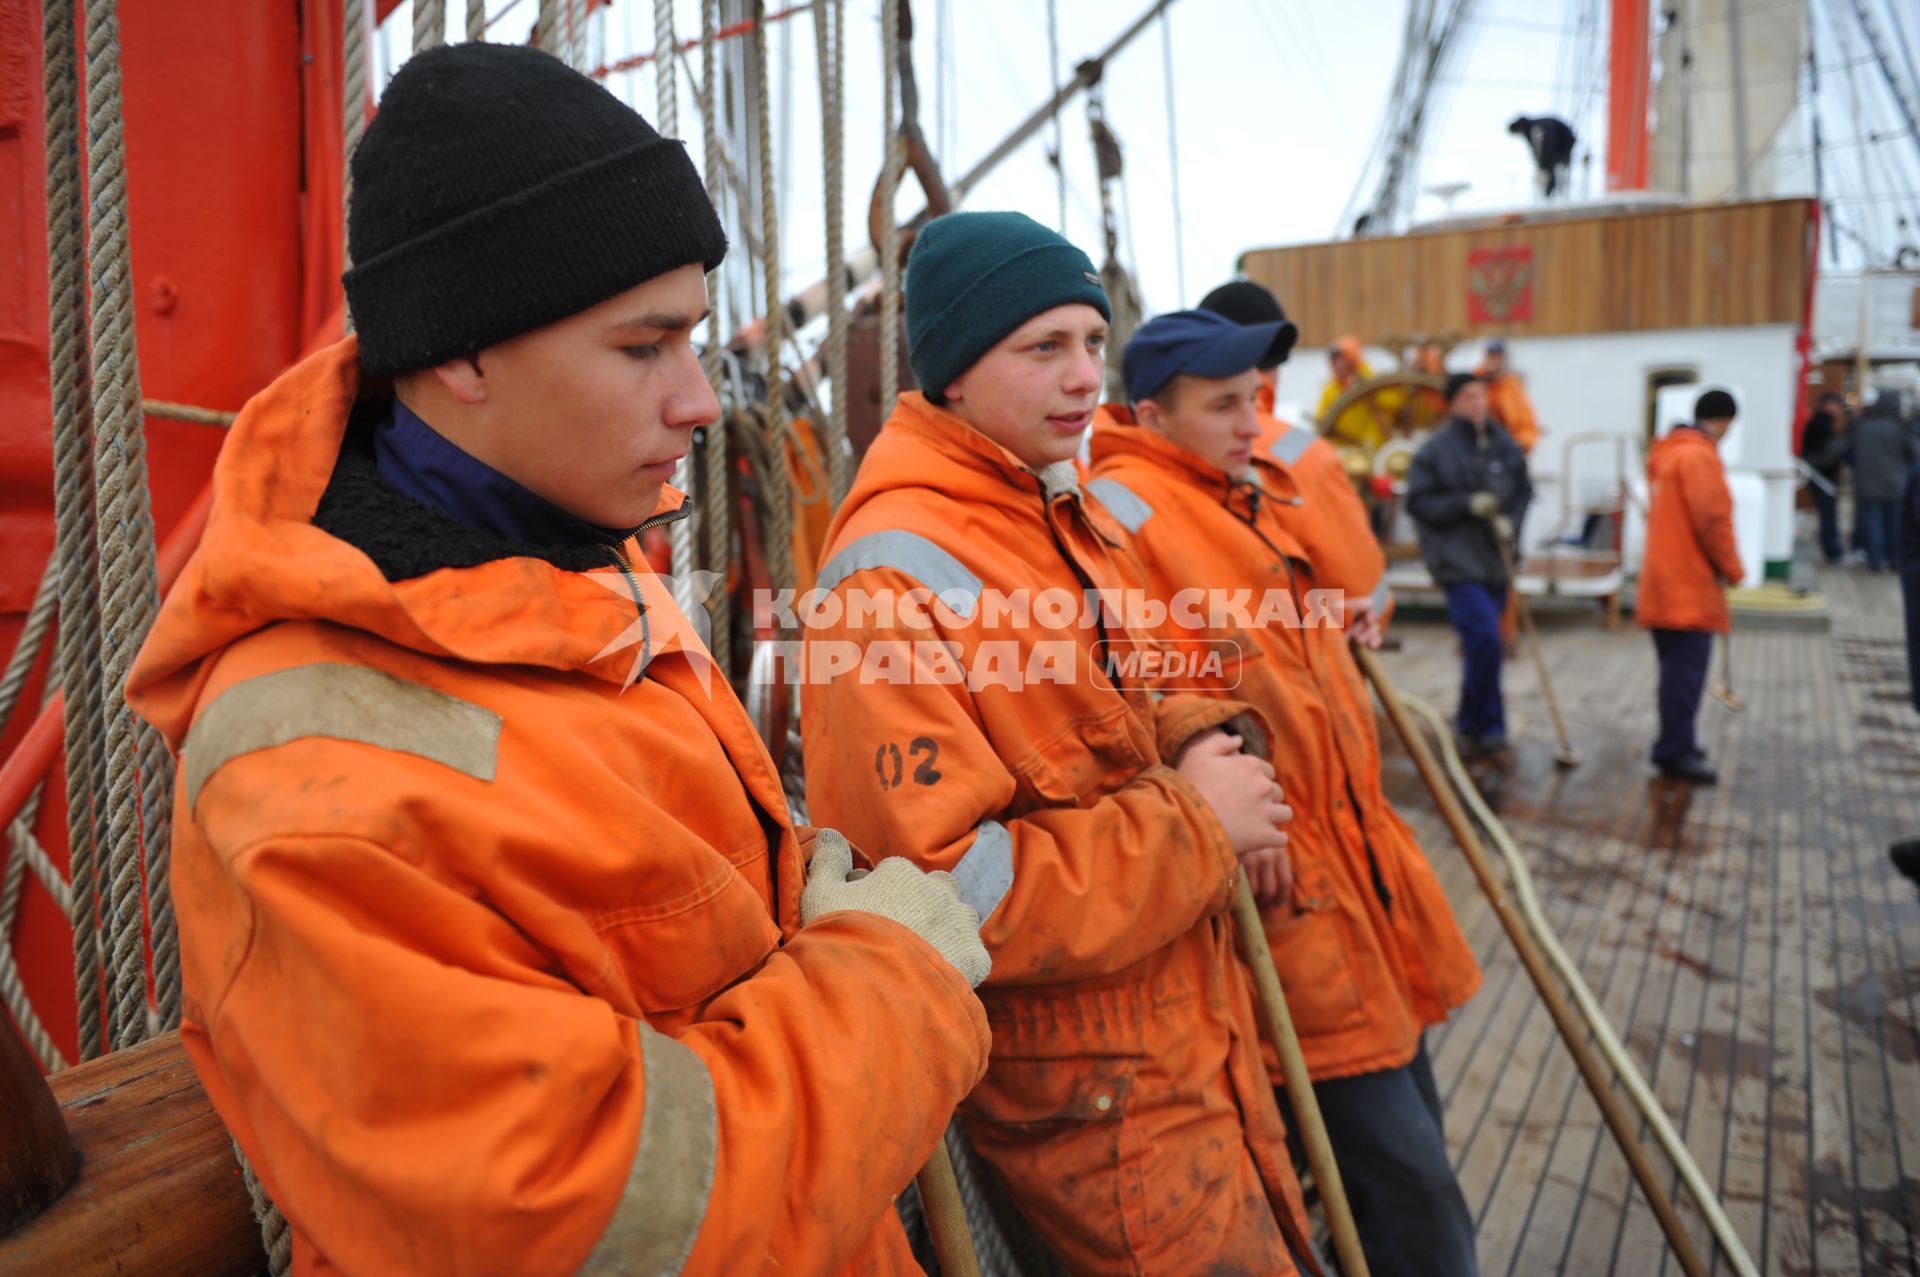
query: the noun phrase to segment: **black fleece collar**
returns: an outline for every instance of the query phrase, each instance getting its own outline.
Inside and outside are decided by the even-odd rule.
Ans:
[[[443,568],[471,568],[510,557],[534,557],[567,571],[583,571],[614,566],[619,562],[613,547],[602,541],[562,545],[532,545],[508,539],[450,518],[394,490],[379,474],[374,453],[374,430],[390,411],[389,400],[366,400],[355,406],[331,477],[313,518],[315,526],[365,552],[390,582],[413,579]]]

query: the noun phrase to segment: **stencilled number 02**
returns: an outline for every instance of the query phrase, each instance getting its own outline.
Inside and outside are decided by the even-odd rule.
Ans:
[[[910,776],[913,784],[930,787],[939,783],[944,775],[935,766],[940,751],[938,743],[931,738],[922,736],[911,740],[905,755],[896,743],[885,743],[876,748],[875,769],[882,791],[892,791],[908,781],[905,763],[907,757],[917,760]]]

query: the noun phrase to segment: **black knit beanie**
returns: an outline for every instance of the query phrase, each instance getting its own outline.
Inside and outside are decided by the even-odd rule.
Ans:
[[[1274,294],[1264,287],[1249,280],[1239,279],[1217,287],[1201,300],[1199,308],[1222,316],[1241,326],[1278,322],[1281,326],[1272,345],[1255,367],[1269,372],[1285,362],[1297,340],[1299,330],[1288,318]]]
[[[560,320],[678,267],[697,263],[710,270],[726,255],[726,238],[696,170],[679,140],[666,139],[605,88],[546,53],[516,45],[473,43],[439,47],[412,57],[391,80],[353,157],[348,239],[353,266],[342,277],[366,372],[383,376],[424,369]]]

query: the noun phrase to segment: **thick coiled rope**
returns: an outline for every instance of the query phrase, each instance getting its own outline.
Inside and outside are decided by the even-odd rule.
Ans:
[[[344,0],[343,9],[342,123],[343,137],[342,212],[342,272],[352,266],[350,242],[347,236],[347,213],[351,207],[353,157],[365,129],[366,69],[367,60],[365,0]],[[346,333],[351,334],[354,327],[350,310],[343,307]]]
[[[704,428],[701,455],[703,465],[702,506],[703,554],[707,570],[716,574],[717,584],[706,599],[710,624],[709,649],[723,675],[731,672],[732,600],[727,581],[732,560],[732,514],[728,433],[723,418]],[[725,159],[714,103],[717,75],[718,0],[701,0],[702,65],[696,96],[702,118],[705,180],[709,198],[718,209],[724,199]],[[723,347],[723,300],[720,276],[717,270],[708,274],[709,316],[703,362],[708,379],[719,389],[725,354]]]
[[[764,347],[766,362],[766,400],[759,415],[770,458],[768,486],[761,491],[762,528],[767,545],[767,557],[775,591],[795,587],[792,547],[793,507],[787,464],[789,427],[781,353],[786,316],[781,291],[780,228],[773,158],[765,0],[756,0],[754,38],[756,60],[760,73],[754,77],[755,104],[758,133],[758,174],[762,235],[761,256],[765,298]]]
[[[445,0],[414,0],[412,38],[413,53],[418,53],[441,45],[444,40],[445,14]]]
[[[822,117],[828,332],[826,354],[832,389],[830,409],[821,426],[830,479],[830,506],[836,510],[849,492],[855,468],[848,440],[847,276],[844,237],[844,101],[841,88],[844,74],[844,0],[816,0],[813,11]]]
[[[56,557],[60,573],[58,660],[63,696],[64,756],[71,895],[69,917],[73,928],[80,1059],[96,1058],[105,1046],[100,1011],[101,961],[99,945],[95,808],[105,787],[99,666],[100,638],[86,301],[86,225],[82,202],[75,0],[45,0],[45,92],[51,394],[55,480]]]
[[[0,676],[0,735],[5,734],[52,625],[58,598],[59,566],[57,554],[49,557],[17,639],[14,650]]]
[[[87,0],[85,12],[87,63],[88,250],[97,531],[101,568],[102,664],[108,791],[104,805],[108,867],[109,1026],[115,1049],[136,1044],[149,1036],[141,909],[143,898],[149,902],[156,998],[162,1028],[178,1023],[178,947],[165,887],[173,763],[156,731],[133,717],[122,697],[126,676],[157,609],[158,591],[134,322],[116,0]]]
[[[678,137],[677,42],[673,0],[654,0],[657,107],[656,128],[663,137]],[[704,604],[696,588],[696,541],[703,528],[705,506],[698,502],[689,516],[670,525],[671,569],[671,588],[676,605],[683,615],[690,617]],[[687,493],[694,493],[702,459],[690,444],[689,451],[678,463],[673,478],[674,486]]]
[[[564,18],[561,7],[565,0],[538,0],[533,36],[533,42],[538,48],[565,62],[567,52],[562,41]]]
[[[8,828],[10,851],[0,883],[0,998],[44,1068],[51,1072],[66,1068],[68,1062],[52,1041],[25,990],[11,941],[29,868],[64,911],[70,908],[66,885],[31,831],[40,809],[43,787],[37,784]],[[59,565],[57,555],[50,557],[4,673],[0,675],[0,733],[5,733],[52,628],[59,591]],[[49,698],[57,685],[57,669],[49,674],[46,691]]]
[[[896,0],[882,0],[883,84],[883,117],[884,157],[879,198],[885,242],[877,246],[881,255],[882,287],[880,302],[880,417],[883,422],[891,415],[899,391],[898,370],[901,293],[901,277],[894,206],[907,152],[898,127],[896,111],[899,80],[899,5]]]
[[[0,999],[42,1066],[50,1073],[66,1069],[68,1062],[45,1028],[23,986],[19,964],[12,950],[11,940],[29,867],[38,862],[51,871],[44,849],[39,848],[31,829],[41,806],[43,787],[36,786],[7,830],[10,849],[4,873],[0,875]],[[54,892],[58,900],[64,893]]]

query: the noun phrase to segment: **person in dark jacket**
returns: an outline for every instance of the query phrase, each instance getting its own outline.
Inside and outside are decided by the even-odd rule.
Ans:
[[[1827,564],[1835,564],[1844,557],[1845,548],[1840,535],[1838,513],[1838,486],[1850,444],[1844,398],[1838,394],[1829,392],[1820,397],[1815,411],[1803,428],[1799,456],[1828,486],[1810,481],[1809,487],[1819,520],[1820,547]]]
[[[1506,430],[1489,418],[1486,385],[1478,376],[1462,373],[1448,378],[1446,394],[1450,418],[1418,451],[1409,472],[1406,505],[1417,526],[1423,559],[1434,580],[1446,593],[1450,618],[1463,646],[1463,680],[1455,729],[1471,747],[1484,751],[1503,749],[1506,739],[1500,681],[1503,652],[1500,619],[1511,584],[1500,546],[1512,547],[1533,492],[1523,451]]]
[[[1909,662],[1910,700],[1916,712],[1920,712],[1920,462],[1907,471],[1899,507],[1899,534],[1898,567],[1901,580],[1905,618],[1905,631]],[[1896,869],[1920,885],[1920,837],[1895,843],[1888,850]]]
[[[1852,431],[1852,444],[1857,522],[1862,530],[1869,569],[1875,571],[1899,565],[1898,523],[1903,481],[1908,470],[1920,456],[1920,451],[1900,418],[1900,397],[1884,391]]]

